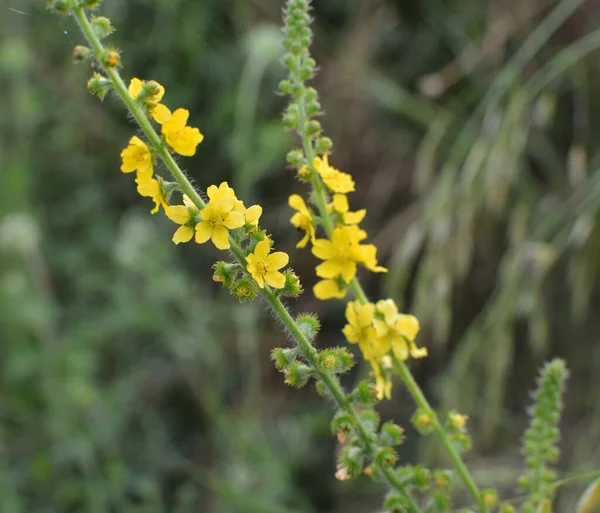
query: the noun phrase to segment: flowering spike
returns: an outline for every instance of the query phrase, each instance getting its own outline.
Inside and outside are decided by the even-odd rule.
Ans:
[[[540,507],[546,501],[550,502],[553,496],[553,482],[556,477],[555,472],[547,465],[556,462],[559,452],[556,446],[560,433],[558,427],[562,406],[562,396],[564,389],[564,383],[568,373],[564,360],[556,359],[545,365],[541,371],[537,390],[532,394],[535,402],[529,411],[531,418],[530,427],[525,431],[523,450],[525,457],[526,473],[520,478],[520,485],[531,494],[530,498],[525,504],[526,508]]]

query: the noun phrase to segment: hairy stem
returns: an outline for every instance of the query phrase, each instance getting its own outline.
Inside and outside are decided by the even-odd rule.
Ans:
[[[395,370],[404,382],[417,405],[431,413],[434,420],[434,431],[445,449],[468,491],[477,503],[481,512],[487,512],[487,508],[476,483],[457,450],[455,449],[422,391],[404,362],[395,359]],[[301,138],[305,154],[311,174],[311,181],[314,193],[314,198],[318,207],[322,223],[329,239],[331,239],[334,227],[333,221],[327,210],[327,195],[322,180],[314,168],[313,162],[316,156],[315,149],[311,140],[301,129],[298,133]],[[358,301],[362,304],[368,304],[369,300],[356,276],[350,281],[349,286]],[[307,120],[304,97],[298,101],[299,109],[299,126],[303,127]]]
[[[88,42],[98,58],[98,63],[106,74],[112,81],[115,90],[145,134],[156,153],[164,163],[178,183],[182,190],[200,210],[205,208],[206,204],[171,155],[154,129],[143,109],[132,99],[124,82],[117,70],[102,65],[99,58],[105,50],[100,40],[94,32],[83,8],[79,6],[73,8],[74,17]],[[350,416],[353,428],[369,455],[375,460],[378,448],[371,440],[368,432],[336,377],[321,370],[317,362],[318,352],[300,329],[288,310],[283,304],[277,294],[266,285],[260,292],[293,338],[305,357],[328,390],[340,409],[346,412]],[[421,513],[420,509],[398,476],[389,465],[378,465],[374,460],[374,467],[379,469],[391,486],[401,492],[407,498],[411,513]],[[231,251],[242,266],[246,270],[246,254],[240,245],[230,236]]]

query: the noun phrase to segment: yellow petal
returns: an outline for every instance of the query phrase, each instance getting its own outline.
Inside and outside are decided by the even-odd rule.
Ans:
[[[309,214],[308,209],[302,197],[296,194],[289,195],[288,205],[298,211],[304,214]]]
[[[228,230],[222,226],[214,226],[212,232],[211,239],[214,244],[218,249],[223,250],[229,249],[230,247]]]
[[[358,224],[363,220],[367,212],[365,208],[355,212],[348,212],[344,214],[344,223],[349,225],[353,225]]]
[[[186,126],[187,121],[189,117],[189,112],[187,109],[177,108],[173,113],[169,121],[171,130],[177,130],[182,128]]]
[[[356,263],[352,261],[345,261],[341,267],[341,274],[345,281],[349,282],[353,279],[356,274]]]
[[[258,242],[253,253],[256,259],[261,262],[265,260],[270,251],[270,240],[267,238],[259,242]]]
[[[195,242],[201,244],[207,242],[211,238],[212,232],[212,226],[209,222],[202,221],[196,225]]]
[[[235,229],[244,226],[245,222],[245,217],[243,213],[231,211],[225,217],[223,221],[223,225],[229,229]]]
[[[348,200],[346,195],[342,194],[334,194],[333,199],[333,204],[335,211],[341,213],[345,213],[349,211],[349,205]]]
[[[253,225],[257,225],[260,217],[261,217],[263,210],[260,205],[253,205],[245,210],[244,214],[245,218],[245,223]]]
[[[190,241],[194,234],[194,229],[191,227],[183,225],[178,228],[173,236],[172,240],[175,244],[184,243]]]
[[[327,260],[320,264],[316,268],[316,273],[318,277],[325,278],[334,278],[340,275],[343,268],[337,260]]]
[[[169,109],[165,105],[161,104],[156,104],[158,105],[153,106],[150,113],[154,120],[160,124],[166,123],[171,117],[171,113]]]
[[[268,267],[273,270],[278,270],[287,265],[289,261],[289,256],[284,252],[276,252],[269,255],[265,260]]]
[[[323,239],[318,239],[313,242],[312,253],[317,257],[323,260],[326,260],[334,258],[338,255],[338,252],[333,244],[329,240]]]
[[[173,206],[169,206],[165,211],[166,216],[174,222],[178,224],[183,225],[187,223],[190,219],[190,211],[186,206],[182,205],[177,205]]]
[[[265,276],[265,282],[269,285],[274,288],[283,288],[285,285],[285,276],[281,273],[277,271],[268,271]]]
[[[347,289],[340,289],[336,280],[332,280],[322,280],[317,283],[313,288],[313,292],[316,298],[322,300],[327,300],[333,298],[340,298],[340,299],[344,297]]]
[[[140,79],[136,78],[132,78],[129,85],[128,90],[128,91],[130,95],[133,99],[136,99],[142,89],[142,82]]]

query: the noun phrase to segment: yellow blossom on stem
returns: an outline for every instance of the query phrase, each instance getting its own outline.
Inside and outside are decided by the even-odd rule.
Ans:
[[[348,286],[342,279],[338,278],[339,279],[327,279],[317,282],[313,288],[313,292],[316,298],[322,300],[326,300],[334,298],[343,299],[348,291]]]
[[[172,113],[162,124],[162,132],[165,137],[167,144],[177,153],[184,156],[192,156],[195,154],[197,145],[201,143],[204,137],[197,128],[186,126],[189,115],[189,111],[185,109],[179,108]]]
[[[285,276],[278,270],[286,266],[289,261],[289,256],[284,252],[277,252],[270,254],[270,243],[269,239],[265,239],[257,243],[255,251],[246,257],[248,271],[257,283],[260,288],[264,288],[265,283],[274,288],[283,288],[285,285]]]
[[[316,267],[316,272],[318,277],[329,279],[335,278],[341,275],[347,283],[353,279],[356,273],[356,245],[352,239],[351,233],[341,227],[334,229],[331,241],[324,239],[318,239],[313,242],[312,253],[319,258],[325,261]]]
[[[332,202],[327,205],[327,209],[330,214],[334,213],[338,214],[342,224],[349,225],[357,225],[363,220],[366,214],[366,208],[355,212],[349,212],[349,203],[346,195],[342,194],[333,194]]]
[[[135,135],[129,141],[128,146],[121,152],[122,164],[120,170],[125,173],[129,173],[134,171],[147,175],[152,176],[153,170],[152,154],[145,143]]]
[[[195,241],[198,243],[203,243],[211,239],[214,245],[220,250],[230,249],[229,234],[228,230],[242,227],[245,223],[245,219],[242,213],[234,211],[235,199],[231,197],[220,197],[215,200],[211,199],[205,208],[200,213],[201,220],[196,227]]]
[[[426,348],[418,348],[414,341],[420,328],[418,320],[414,316],[403,314],[398,312],[397,306],[392,299],[378,301],[376,305],[376,309],[381,318],[374,320],[374,326],[383,349],[386,353],[391,350],[396,358],[403,361],[407,359],[409,355],[415,358],[420,358],[426,356],[427,352]]]
[[[175,244],[184,243],[190,241],[194,235],[197,223],[198,223],[200,211],[191,201],[188,197],[184,195],[184,205],[178,205],[170,206],[165,209],[165,213],[169,219],[176,223],[181,225],[176,231],[172,239]]]
[[[353,248],[356,261],[358,262],[368,269],[374,272],[387,272],[386,268],[378,265],[376,254],[377,248],[372,244],[367,244],[365,245],[357,245]]]
[[[156,91],[155,94],[147,96],[144,100],[144,103],[148,106],[148,110],[150,114],[158,123],[162,123],[168,119],[171,115],[169,109],[165,106],[159,103],[164,95],[165,91],[162,85],[155,81],[152,81],[147,84],[153,85]],[[128,87],[129,94],[134,100],[138,98],[143,89],[146,82],[136,78],[132,78]]]
[[[355,190],[355,184],[351,175],[343,172],[329,165],[328,156],[324,155],[323,157],[316,157],[313,162],[315,168],[321,177],[323,181],[329,190],[335,193],[340,193],[344,194]]]
[[[305,232],[305,236],[296,245],[297,248],[304,248],[310,240],[313,244],[315,240],[315,230],[312,213],[308,208],[302,197],[296,194],[292,194],[289,198],[288,202],[289,206],[298,211],[292,216],[290,221],[293,226]]]
[[[376,340],[377,336],[375,329],[373,325],[375,310],[375,305],[369,303],[362,305],[359,300],[347,302],[345,314],[348,324],[346,324],[342,331],[349,343],[358,343],[364,354],[365,350],[363,348],[369,349],[369,346]]]
[[[151,174],[145,173],[140,173],[139,170],[136,178],[137,190],[140,195],[144,197],[149,197],[154,201],[155,206],[151,211],[152,214],[157,213],[161,205],[166,211],[168,204],[161,176],[153,179]]]
[[[214,185],[209,186],[207,190],[207,195],[211,201],[217,201],[224,198],[230,198],[234,199],[234,206],[233,210],[244,215],[245,224],[253,228],[257,227],[258,223],[263,211],[262,207],[260,205],[256,205],[246,208],[242,200],[237,199],[234,189],[228,186],[228,182],[222,182],[218,187]]]

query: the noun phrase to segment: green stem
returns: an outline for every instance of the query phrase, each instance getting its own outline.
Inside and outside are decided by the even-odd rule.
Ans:
[[[431,413],[434,423],[434,430],[457,470],[465,486],[478,505],[481,513],[488,512],[481,494],[474,480],[459,454],[452,444],[419,386],[406,365],[394,358],[396,370],[404,382],[417,405]],[[311,139],[301,128],[298,132],[301,138],[311,176],[315,199],[323,225],[329,239],[331,239],[334,227],[333,221],[327,210],[327,195],[320,177],[314,168],[313,163],[316,153]],[[356,276],[349,282],[349,287],[358,301],[362,304],[368,304],[369,300]],[[307,121],[306,109],[303,96],[298,102],[298,121],[299,127],[304,127]]]
[[[86,39],[92,47],[103,70],[112,81],[116,91],[148,139],[156,153],[162,160],[179,184],[182,190],[200,210],[204,209],[206,204],[175,161],[154,129],[142,108],[130,96],[127,88],[118,71],[102,65],[99,57],[106,51],[94,32],[82,7],[73,7],[73,13]],[[318,355],[317,351],[300,329],[295,321],[276,293],[266,285],[260,292],[294,339],[320,380],[324,383],[339,407],[350,415],[353,428],[373,460],[377,454],[377,448],[370,438],[369,434],[336,377],[320,370],[317,359]],[[406,498],[413,513],[421,513],[420,509],[398,476],[391,467],[374,463],[392,486],[400,491]],[[231,251],[245,270],[246,267],[246,254],[240,245],[230,237]]]
[[[430,405],[422,391],[404,362],[399,360],[393,355],[393,359],[396,371],[406,385],[418,406],[423,410],[429,413],[433,421],[433,429],[441,442],[467,489],[478,505],[480,510],[484,512],[488,510],[476,483],[457,450],[452,443],[440,422],[435,412]]]

